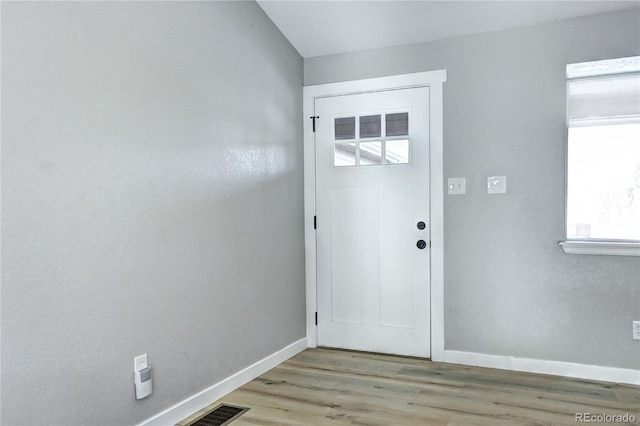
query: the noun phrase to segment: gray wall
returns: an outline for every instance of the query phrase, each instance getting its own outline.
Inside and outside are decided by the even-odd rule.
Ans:
[[[467,177],[467,196],[445,196],[445,349],[626,368],[640,369],[640,342],[631,340],[631,320],[640,320],[640,258],[566,255],[556,243],[564,238],[565,144],[565,64],[640,54],[639,15],[636,10],[413,45],[309,59],[305,59],[305,85],[317,84],[438,69],[448,69],[444,110],[444,177]],[[486,195],[486,176],[507,175],[508,191],[507,195]]]
[[[2,425],[134,424],[150,417],[305,336],[304,305],[301,112],[303,60],[254,2],[2,2]],[[154,369],[154,394],[144,401],[133,400],[133,357],[146,352]]]

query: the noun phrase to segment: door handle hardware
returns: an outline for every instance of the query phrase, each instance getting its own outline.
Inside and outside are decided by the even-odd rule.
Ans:
[[[427,245],[425,241],[423,240],[418,240],[416,245],[417,247],[418,248],[422,250],[422,249],[426,248]]]
[[[417,224],[417,228],[420,230],[424,230],[426,227],[426,225],[424,221],[419,221]]]

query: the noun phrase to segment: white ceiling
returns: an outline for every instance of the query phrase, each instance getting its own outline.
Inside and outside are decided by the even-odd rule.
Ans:
[[[293,1],[257,0],[261,7],[302,56],[306,58],[318,56],[430,41],[469,34],[485,32],[560,20],[624,9],[633,9],[628,13],[640,13],[640,1],[557,1],[551,0],[481,1]]]

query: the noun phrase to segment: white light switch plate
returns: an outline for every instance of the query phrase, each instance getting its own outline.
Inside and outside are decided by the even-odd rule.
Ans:
[[[139,371],[147,367],[148,366],[147,361],[147,354],[143,354],[134,358],[134,371]]]
[[[506,193],[506,188],[507,184],[506,180],[506,176],[491,176],[487,178],[487,194],[502,194]]]
[[[448,195],[459,195],[466,194],[466,178],[462,177],[463,178],[448,178]]]

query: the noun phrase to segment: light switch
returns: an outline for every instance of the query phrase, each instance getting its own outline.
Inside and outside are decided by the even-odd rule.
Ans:
[[[466,178],[462,177],[463,178],[448,178],[448,195],[459,195],[466,194]]]
[[[506,176],[491,176],[487,178],[487,194],[502,194],[506,193]]]

